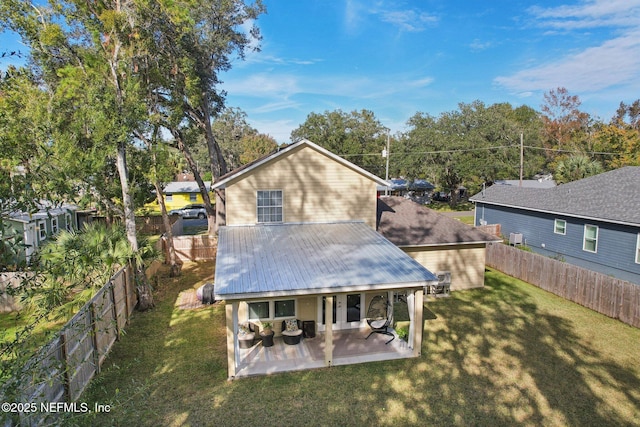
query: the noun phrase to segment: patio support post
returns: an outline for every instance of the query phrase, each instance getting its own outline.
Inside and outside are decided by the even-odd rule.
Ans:
[[[423,316],[424,293],[423,288],[418,288],[420,289],[415,290],[414,297],[414,315],[413,319],[414,325],[413,350],[414,356],[419,357],[421,353],[424,321]]]
[[[236,344],[235,329],[237,324],[239,303],[235,301],[231,303],[227,303],[225,307],[226,315],[227,345],[228,379],[232,379],[235,377],[237,364],[236,357]]]
[[[326,296],[325,301],[325,314],[326,312],[325,321],[325,366],[329,367],[332,365],[333,345],[333,339],[332,335],[333,321],[332,315],[333,311],[333,304],[334,296]]]

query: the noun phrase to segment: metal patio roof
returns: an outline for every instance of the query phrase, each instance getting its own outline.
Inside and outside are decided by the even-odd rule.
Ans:
[[[437,281],[437,277],[388,240],[362,222],[341,222],[337,223],[319,223],[229,226],[220,228],[215,273],[215,298],[227,300],[315,294],[324,294],[423,286]]]

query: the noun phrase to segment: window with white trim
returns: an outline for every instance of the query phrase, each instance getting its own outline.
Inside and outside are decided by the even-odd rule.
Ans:
[[[565,220],[555,219],[554,224],[554,232],[555,234],[566,235],[566,222]]]
[[[598,234],[599,230],[598,226],[590,225],[585,224],[584,228],[583,249],[584,251],[596,253],[597,251]]]
[[[51,218],[51,224],[52,234],[57,234],[58,230],[58,219],[56,218]]]
[[[190,202],[196,202],[197,200],[197,193],[190,193]]]
[[[165,197],[165,201],[168,202],[172,202],[173,200],[173,195],[171,194],[166,194]]]
[[[65,222],[66,230],[69,232],[71,232],[73,228],[72,219],[71,214],[67,213],[65,215]]]
[[[248,314],[250,320],[271,319],[291,318],[296,316],[296,304],[295,299],[290,299],[286,300],[278,300],[264,301],[248,302]]]
[[[637,238],[636,251],[635,262],[639,264],[640,264],[640,233],[638,233]]]
[[[39,240],[42,241],[46,239],[46,234],[47,236],[46,229],[46,225],[44,221],[38,221],[38,230]]]
[[[282,190],[259,190],[257,193],[257,223],[266,223],[283,222],[283,194]]]

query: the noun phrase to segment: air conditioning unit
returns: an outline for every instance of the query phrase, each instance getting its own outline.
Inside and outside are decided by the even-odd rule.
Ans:
[[[522,245],[523,241],[523,234],[521,233],[510,233],[509,240],[509,244],[514,246],[517,245]]]

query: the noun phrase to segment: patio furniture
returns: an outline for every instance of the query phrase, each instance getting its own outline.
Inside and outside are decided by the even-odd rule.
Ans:
[[[255,338],[255,333],[253,325],[249,322],[239,324],[238,339],[239,347],[243,349],[251,348],[254,344]]]
[[[273,331],[266,332],[262,331],[260,334],[262,341],[262,346],[265,347],[270,347],[274,345],[273,339],[274,335]]]
[[[314,320],[309,320],[311,321],[304,321],[302,322],[303,336],[305,338],[314,338],[316,335],[316,324]]]
[[[381,295],[376,295],[370,303],[367,313],[366,320],[372,330],[366,338],[367,340],[372,334],[377,333],[387,335],[393,337],[384,344],[388,344],[395,339],[395,335],[388,330],[388,328],[391,322],[392,314],[392,308],[385,296]]]
[[[299,344],[303,333],[302,326],[302,321],[295,319],[282,320],[282,334],[285,344],[292,345]]]

